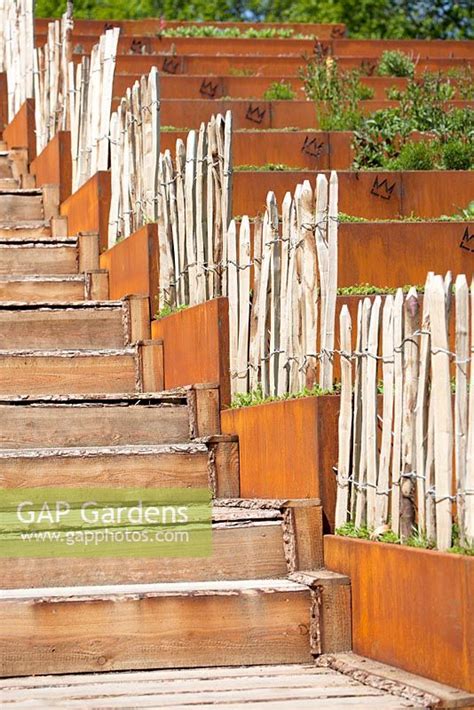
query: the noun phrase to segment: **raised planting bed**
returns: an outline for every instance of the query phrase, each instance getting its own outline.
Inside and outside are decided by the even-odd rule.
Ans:
[[[442,215],[452,215],[471,202],[474,189],[474,171],[415,171],[411,172],[371,171],[358,172],[341,170],[338,174],[339,182],[339,210],[347,214],[353,214],[357,211],[357,216],[370,219],[395,219],[399,217],[415,215],[424,218],[436,218]],[[273,190],[280,205],[287,191],[293,192],[297,184],[309,179],[313,186],[316,178],[315,172],[305,171],[285,172],[256,171],[243,173],[235,172],[234,177],[233,208],[236,215],[247,214],[252,216],[263,212],[267,193]]]
[[[34,160],[31,165],[30,172],[35,176],[37,188],[49,184],[59,185],[60,189],[60,202],[64,201],[70,196],[72,187],[72,168],[71,145],[71,135],[69,131],[59,131],[48,143],[41,153]]]
[[[327,568],[349,576],[351,580],[353,651],[362,655],[467,691],[474,691],[474,589],[474,558],[467,556],[338,536],[325,536],[324,541],[324,560]]]
[[[130,294],[147,296],[150,301],[151,315],[157,312],[158,304],[158,282],[159,264],[158,231],[156,224],[147,224],[100,255],[100,268],[109,271],[109,297],[114,301]]]
[[[111,188],[109,171],[98,171],[75,192],[68,197],[60,206],[60,215],[68,217],[68,234],[74,236],[81,232],[94,232],[100,234],[100,251],[106,251],[108,244],[108,228]]]
[[[255,98],[264,99],[266,93],[273,84],[283,83],[290,87],[295,99],[306,99],[302,80],[292,76],[244,76],[203,74],[199,76],[175,75],[164,75],[160,76],[160,87],[161,97],[165,99],[220,99],[225,97],[238,98]],[[392,87],[402,91],[407,85],[407,79],[396,77],[361,77],[361,83],[374,91],[373,99],[384,100],[388,98],[387,93]],[[113,96],[118,97],[123,96],[127,88],[132,86],[135,81],[140,79],[140,74],[133,74],[121,73],[114,76]]]
[[[165,389],[200,383],[219,384],[221,406],[227,406],[230,402],[229,340],[228,302],[226,298],[220,297],[166,316],[152,322],[151,330],[152,340],[163,340],[164,354],[164,377]]]
[[[243,131],[234,131],[232,141],[232,153],[234,166],[250,166],[279,165],[283,159],[289,161],[292,167],[312,170],[349,169],[353,160],[352,141],[352,132],[302,131],[298,130],[286,131],[280,130],[274,131],[247,130]],[[162,151],[169,149],[174,155],[175,151],[176,139],[181,138],[185,143],[188,135],[186,131],[163,130],[160,137],[160,147]]]
[[[152,54],[148,55],[138,54],[122,54],[117,56],[116,69],[117,73],[148,73],[152,66],[157,66],[161,73],[177,75],[181,74],[196,75],[208,74],[225,75],[240,71],[262,76],[297,76],[304,63],[302,56],[279,56],[260,55],[256,56],[224,54],[217,56],[202,54],[186,54]],[[469,65],[469,60],[464,58],[441,58],[437,59],[421,59],[417,64],[416,74],[421,74],[425,71],[445,71],[451,68],[462,67]],[[369,75],[376,73],[377,59],[371,57],[356,56],[339,58],[338,63],[341,69],[359,68]],[[73,60],[78,64],[81,60],[82,54],[74,53]]]
[[[271,402],[253,406],[222,410],[221,415],[222,433],[239,435],[239,443],[241,496],[245,498],[319,498],[322,503],[326,530],[333,530],[336,493],[336,478],[332,469],[337,462],[337,440],[339,405],[339,395],[323,395]]]

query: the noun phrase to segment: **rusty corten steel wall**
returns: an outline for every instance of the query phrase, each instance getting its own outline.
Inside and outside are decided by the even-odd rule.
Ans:
[[[36,157],[35,115],[35,106],[34,99],[27,99],[21,107],[13,119],[6,127],[3,132],[3,140],[5,140],[9,149],[16,148],[27,148],[30,162]]]
[[[250,164],[255,165],[264,165],[270,163],[280,163],[283,156],[290,156],[286,159],[293,167],[310,170],[349,169],[352,162],[352,132],[292,131],[273,132],[254,130],[249,130],[244,132],[234,131],[232,142],[233,162],[235,166]],[[180,138],[186,143],[187,131],[162,131],[160,138],[161,151],[168,149],[175,155],[176,140]]]
[[[69,131],[59,131],[48,143],[40,155],[35,158],[31,165],[31,172],[36,178],[36,187],[49,184],[55,184],[60,186],[60,202],[62,202],[70,196],[72,187],[72,168],[71,145],[71,135]]]
[[[338,395],[317,396],[221,411],[222,433],[238,434],[239,440],[241,496],[245,498],[320,498],[323,505],[326,530],[333,530],[336,492],[336,479],[332,468],[337,462],[337,430],[340,399]]]
[[[474,559],[463,556],[340,537],[326,536],[324,540],[325,567],[350,576],[352,595],[352,628],[354,652],[452,686],[474,692]]]
[[[365,218],[386,220],[395,219],[401,216],[439,217],[443,214],[451,215],[469,204],[472,199],[474,187],[474,173],[470,171],[452,171],[374,172],[370,171],[362,172],[340,171],[338,175],[339,179],[339,210],[344,213]],[[251,171],[247,172],[235,172],[233,178],[233,197],[234,213],[238,215],[247,214],[251,216],[264,213],[266,194],[272,189],[280,205],[287,190],[293,193],[297,183],[307,179],[314,187],[316,178],[315,171],[288,171],[284,172],[264,171]],[[436,246],[433,242],[430,249],[435,250]],[[361,229],[371,225],[364,224]]]
[[[158,232],[157,224],[149,224],[142,227],[129,237],[119,242],[100,256],[100,267],[109,271],[109,298],[114,299],[120,299],[127,295],[144,295],[150,297],[151,317],[156,313],[158,306],[158,281],[159,265]]]
[[[367,283],[381,287],[393,287],[424,284],[428,271],[442,273],[451,270],[455,279],[457,274],[465,273],[469,282],[474,274],[474,222],[433,222],[421,223],[393,222],[385,223],[381,222],[367,223],[358,223],[344,223],[339,226],[338,274],[338,285],[343,287],[361,283]],[[459,204],[464,204],[453,188],[451,200],[460,199]],[[432,199],[433,208],[437,193],[432,195],[427,191],[426,196]],[[451,173],[445,180],[451,181]]]
[[[74,193],[61,204],[60,214],[68,217],[68,234],[74,236],[81,232],[95,232],[100,234],[100,252],[107,250],[108,238],[108,225],[111,194],[110,171],[98,171]]]
[[[166,389],[181,386],[200,383],[220,384],[221,406],[227,406],[230,402],[228,298],[220,297],[169,316],[152,322],[152,338],[164,341],[164,385]]]

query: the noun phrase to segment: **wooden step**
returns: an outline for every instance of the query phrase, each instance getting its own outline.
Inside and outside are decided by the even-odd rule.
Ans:
[[[177,443],[189,441],[192,436],[192,412],[187,402],[185,391],[176,393],[165,393],[154,395],[131,395],[65,396],[32,399],[20,397],[0,398],[0,416],[2,423],[0,430],[0,448],[24,448],[122,445],[135,444],[139,445]]]
[[[0,190],[0,213],[2,222],[12,224],[16,222],[22,222],[26,220],[40,220],[44,219],[43,199],[43,191],[40,189],[11,189],[9,190]]]
[[[31,275],[14,275],[10,276],[0,275],[0,301],[13,302],[37,303],[48,302],[63,303],[68,301],[105,300],[108,296],[108,282],[106,273],[97,272],[85,274]]]
[[[141,391],[141,380],[137,348],[125,348],[120,350],[66,350],[36,351],[20,350],[14,351],[0,350],[0,394],[57,394],[130,392]]]
[[[0,349],[50,349],[54,348],[69,349],[120,348],[127,344],[129,340],[126,302],[86,301],[69,304],[41,303],[34,307],[29,304],[19,303],[0,303]]]
[[[8,222],[3,214],[0,213],[0,240],[5,241],[11,240],[16,241],[24,241],[31,242],[37,239],[40,240],[51,238],[55,239],[68,237],[67,228],[67,218],[63,217],[54,217],[50,219],[32,220],[25,220],[13,222]]]
[[[7,176],[3,176],[1,173],[1,160],[0,162],[0,190],[9,191],[19,189],[20,185],[19,179],[11,177],[11,173]]]
[[[0,184],[4,180],[12,179],[12,169],[8,151],[0,151]]]
[[[46,242],[40,241],[25,243],[0,242],[0,275],[42,275],[77,274],[79,263],[78,244],[76,239],[65,239]]]
[[[45,588],[2,592],[0,596],[0,672],[2,676],[155,668],[248,665],[267,663],[298,663],[311,661],[311,640],[314,636],[313,595],[306,586],[289,581],[272,579],[216,582],[174,583],[93,587]]]
[[[312,664],[288,664],[245,667],[137,671],[126,673],[117,672],[5,679],[0,682],[0,690],[7,707],[15,710],[28,707],[45,708],[80,708],[90,710],[128,708],[143,708],[185,710],[321,710],[370,710],[402,710],[415,704],[388,692],[385,685],[376,688],[327,668],[320,668]],[[461,707],[442,704],[438,707]]]
[[[0,449],[0,485],[5,488],[32,487],[117,487],[130,486],[140,488],[146,487],[191,488],[209,486],[210,472],[209,452],[206,445],[198,443],[168,445],[85,447],[46,449]]]
[[[123,557],[118,559],[104,557],[98,558],[70,557],[66,559],[60,557],[35,559],[22,557],[3,559],[0,589],[27,588],[42,586],[68,586],[73,578],[75,585],[89,585],[162,582],[280,578],[285,577],[289,572],[285,557],[283,515],[279,508],[251,509],[220,506],[217,500],[213,510],[212,539],[212,555],[205,557],[173,558],[165,557],[155,558]]]

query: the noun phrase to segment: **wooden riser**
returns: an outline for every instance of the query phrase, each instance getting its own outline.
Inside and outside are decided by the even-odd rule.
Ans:
[[[25,275],[40,274],[45,275],[78,274],[78,253],[77,244],[73,242],[72,244],[53,244],[49,245],[41,244],[0,244],[0,275],[13,275],[18,274]]]
[[[50,226],[42,221],[33,221],[30,223],[24,222],[21,224],[7,224],[5,220],[5,215],[1,215],[0,220],[0,240],[19,240],[32,241],[36,239],[40,239],[51,238],[51,230]]]
[[[1,676],[133,669],[195,667],[206,665],[218,666],[310,662],[310,629],[312,598],[308,588],[285,580],[153,585],[142,586],[46,590],[5,593],[9,596],[0,600]]]
[[[8,159],[8,154],[0,155],[0,185],[2,180],[12,179],[12,170],[10,161]]]
[[[0,277],[0,301],[34,303],[48,302],[61,303],[68,301],[82,301],[86,299],[86,279],[81,275],[71,276],[44,277],[16,278]]]
[[[208,448],[202,444],[175,444],[177,445],[88,448],[4,450],[0,450],[0,485],[5,488],[32,487],[130,487],[207,488],[210,481]]]
[[[2,215],[2,221],[12,223],[19,222],[23,222],[27,220],[41,220],[44,218],[43,201],[43,196],[40,190],[13,190],[11,191],[4,191],[0,192],[0,215]]]
[[[128,337],[123,308],[120,303],[109,306],[104,303],[91,306],[69,307],[5,308],[0,304],[0,349],[45,349],[62,348],[67,349],[120,348],[127,344]]]
[[[183,559],[177,558],[119,558],[75,558],[61,559],[10,558],[2,560],[1,589],[28,588],[50,585],[55,586],[69,586],[73,579],[75,585],[96,585],[192,581],[282,578],[288,574],[284,553],[281,521],[275,520],[266,522],[250,522],[234,523],[231,527],[222,522],[214,526],[212,540],[212,555],[208,557]]]
[[[11,171],[9,176],[3,176],[0,170],[0,190],[14,190],[20,188],[19,180],[15,178],[11,177]]]
[[[16,354],[8,354],[4,351],[0,352],[0,394],[14,395],[19,394],[75,394],[127,392],[136,392],[140,386],[140,377],[136,353],[130,349],[121,351],[61,351],[51,354],[46,351],[28,354],[18,350]]]
[[[147,404],[147,400],[130,399],[129,401],[102,403],[85,402],[73,404],[45,404],[12,406],[7,404],[0,404],[0,419],[2,423],[0,430],[0,448],[65,447],[141,444],[146,445],[180,443],[188,441],[190,436],[190,414],[186,404]]]

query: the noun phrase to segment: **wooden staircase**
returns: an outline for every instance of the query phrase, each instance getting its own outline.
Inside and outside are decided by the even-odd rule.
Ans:
[[[0,672],[3,677],[66,673],[210,666],[310,663],[320,653],[350,650],[350,590],[348,578],[322,570],[322,512],[319,501],[252,501],[239,499],[238,444],[235,437],[220,435],[218,390],[211,382],[163,393],[163,343],[150,340],[149,303],[144,297],[132,296],[119,301],[108,300],[108,274],[99,269],[98,235],[84,234],[70,238],[58,213],[58,190],[51,186],[35,189],[19,154],[0,152],[0,483],[3,488],[161,486],[185,489],[209,487],[212,492],[212,555],[199,558],[10,558],[2,560],[0,607]]]

